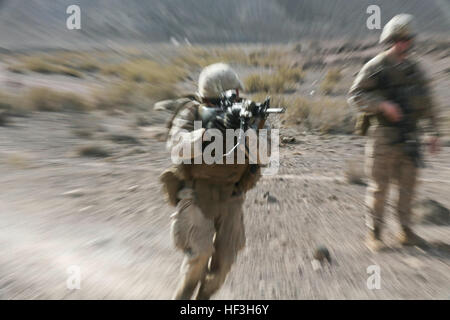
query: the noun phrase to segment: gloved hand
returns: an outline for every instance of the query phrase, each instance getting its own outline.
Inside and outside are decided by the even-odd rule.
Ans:
[[[240,127],[240,115],[241,109],[237,107],[231,107],[233,108],[229,108],[225,114],[224,121],[225,127],[228,129],[239,129]]]
[[[216,115],[207,123],[206,128],[207,129],[215,128],[220,130],[220,131],[224,132],[228,129],[232,129],[234,130],[240,128],[240,118],[239,116],[240,112],[240,108],[230,108],[224,112]]]

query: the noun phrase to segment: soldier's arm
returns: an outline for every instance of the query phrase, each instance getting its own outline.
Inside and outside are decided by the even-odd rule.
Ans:
[[[429,120],[429,125],[423,129],[434,136],[439,136],[439,127],[438,120],[437,109],[430,87],[430,81],[425,75],[424,71],[420,66],[416,66],[417,70],[416,77],[420,90],[420,102],[423,112],[422,117]]]
[[[376,67],[369,62],[361,69],[349,91],[348,96],[348,103],[359,111],[368,113],[369,114],[375,114],[379,112],[379,107],[380,103],[386,100],[383,96],[379,90],[378,85],[378,81],[377,76],[379,72]]]
[[[205,128],[194,128],[194,122],[196,121],[197,107],[196,103],[190,103],[184,107],[174,119],[172,123],[173,123],[168,135],[167,146],[168,150],[172,153],[177,153],[183,159],[192,159],[196,155],[201,154],[201,142]],[[190,152],[181,152],[184,150],[190,150]]]

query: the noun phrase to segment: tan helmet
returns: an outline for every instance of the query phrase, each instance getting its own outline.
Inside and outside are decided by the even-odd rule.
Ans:
[[[198,90],[198,95],[202,98],[220,98],[222,94],[228,90],[238,89],[243,90],[243,85],[235,71],[228,65],[224,63],[217,63],[208,66],[203,69],[199,77]]]
[[[400,14],[393,17],[384,27],[380,37],[379,43],[385,44],[394,42],[395,40],[400,39],[406,38],[407,39],[415,37],[414,29],[412,23],[414,17],[409,14]]]

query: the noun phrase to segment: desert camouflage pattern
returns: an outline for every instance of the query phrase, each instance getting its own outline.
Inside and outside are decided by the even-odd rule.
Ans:
[[[393,42],[397,39],[414,37],[415,35],[413,24],[413,16],[408,14],[400,14],[393,17],[384,27],[382,32],[380,36],[379,43],[385,44]]]
[[[407,101],[412,110],[412,119],[417,122],[421,119],[427,119],[429,125],[424,129],[431,134],[438,135],[435,106],[431,96],[427,81],[422,70],[415,61],[407,59],[398,64],[387,52],[383,52],[367,63],[358,74],[349,92],[349,103],[354,106],[357,110],[369,116],[370,126],[368,132],[369,137],[365,148],[366,162],[365,166],[367,175],[371,180],[367,192],[366,202],[370,209],[368,224],[371,228],[379,229],[383,221],[384,206],[389,185],[392,182],[397,182],[399,190],[399,198],[397,204],[397,212],[402,228],[408,228],[411,218],[411,204],[416,183],[417,169],[410,158],[403,153],[401,145],[395,145],[391,142],[396,141],[398,133],[398,128],[391,126],[379,111],[378,106],[382,101],[388,100],[385,86],[380,84],[387,76],[390,84],[400,87],[411,87],[414,94],[409,95]],[[417,126],[417,136],[420,128]]]
[[[222,285],[236,258],[238,253],[245,246],[245,233],[242,207],[245,197],[246,187],[253,187],[260,176],[260,168],[253,172],[249,172],[250,164],[214,164],[210,165],[202,164],[183,164],[183,168],[185,177],[184,188],[179,191],[177,196],[179,200],[176,211],[172,216],[171,233],[173,241],[176,247],[184,252],[185,256],[181,270],[182,280],[175,294],[174,299],[191,299],[198,284],[200,287],[195,299],[209,299]],[[194,120],[200,120],[198,112],[199,103],[187,103],[174,119],[169,134],[167,145],[170,151],[176,144],[174,140],[181,131],[186,130],[190,132],[183,140],[187,147],[194,149],[195,142],[200,139],[205,129],[194,130]]]

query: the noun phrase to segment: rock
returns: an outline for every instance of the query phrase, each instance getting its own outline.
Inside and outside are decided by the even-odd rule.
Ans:
[[[282,137],[281,142],[285,144],[292,144],[296,142],[296,141],[295,137],[290,137],[284,136],[286,137]]]
[[[167,128],[163,127],[146,127],[142,129],[144,133],[143,136],[146,138],[154,139],[158,141],[164,141],[167,135]]]
[[[8,118],[6,112],[4,112],[0,111],[0,126],[6,126],[8,123]]]
[[[266,198],[268,203],[274,203],[278,202],[277,198],[273,196],[270,195],[269,191],[267,191],[264,195],[263,197]]]
[[[127,187],[127,191],[128,191],[132,192],[137,190],[139,186],[138,185],[134,185],[132,186],[128,188]]]
[[[85,194],[83,190],[81,189],[76,189],[68,191],[62,194],[66,196],[76,197],[80,197],[84,195]]]
[[[437,201],[430,199],[425,199],[416,204],[414,209],[417,219],[419,223],[427,224],[444,225],[450,225],[450,210],[445,207]]]
[[[321,269],[322,267],[321,262],[319,260],[315,259],[314,258],[311,262],[312,266],[314,271],[317,271]]]
[[[320,246],[316,248],[314,252],[314,258],[322,263],[326,260],[329,263],[331,263],[331,257],[328,249],[324,246]]]
[[[120,144],[129,144],[140,145],[141,143],[138,139],[130,135],[120,134],[112,134],[108,136],[108,140],[109,139],[114,142]]]
[[[81,146],[76,149],[76,154],[79,156],[86,157],[103,158],[110,157],[111,153],[110,152],[99,145],[87,145],[85,146]]]

